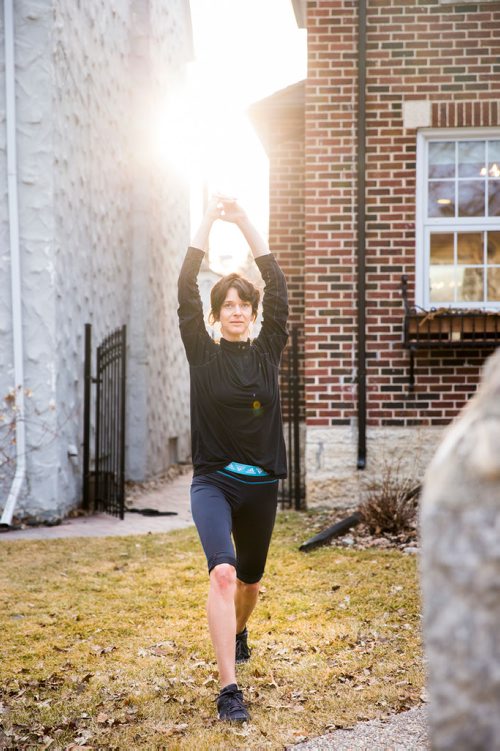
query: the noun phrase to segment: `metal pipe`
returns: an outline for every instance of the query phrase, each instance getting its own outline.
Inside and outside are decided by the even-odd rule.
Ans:
[[[295,510],[301,510],[302,506],[301,473],[300,440],[300,422],[299,418],[300,408],[299,379],[298,326],[292,326],[292,355],[293,369],[292,376],[294,425],[293,429],[294,473],[294,497],[295,501],[294,506]]]
[[[22,322],[22,302],[17,182],[15,89],[14,18],[13,0],[4,0],[6,115],[6,136],[10,253],[11,271],[12,318],[14,361],[16,419],[16,471],[3,512],[0,522],[0,526],[11,526],[12,518],[26,474],[26,440],[25,427],[23,353]]]
[[[331,539],[342,535],[350,529],[363,521],[362,515],[358,510],[355,513],[338,522],[322,531],[299,546],[299,551],[305,552],[313,549],[319,546],[327,544]]]
[[[288,445],[287,447],[288,455],[291,456],[293,442],[293,422],[292,418],[293,414],[292,405],[292,356],[291,345],[289,345],[287,353],[287,372],[288,376],[287,387],[287,416],[288,438]],[[286,481],[286,486],[288,490],[287,501],[287,508],[292,508],[292,479],[290,473]],[[285,508],[284,503],[282,508]]]
[[[358,337],[357,372],[358,416],[358,448],[357,469],[364,469],[366,465],[366,318],[366,270],[365,247],[366,240],[365,233],[365,184],[366,132],[365,110],[366,104],[366,0],[359,0],[358,11],[358,100],[357,123],[357,232],[358,246],[357,269],[357,329]]]

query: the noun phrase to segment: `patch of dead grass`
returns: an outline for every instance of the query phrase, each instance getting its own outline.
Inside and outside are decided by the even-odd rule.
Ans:
[[[249,663],[238,667],[239,682],[248,701],[253,721],[246,726],[228,726],[216,720],[217,673],[205,617],[207,582],[204,558],[193,527],[168,534],[136,537],[18,542],[2,541],[0,548],[2,663],[0,714],[5,742],[17,749],[85,747],[95,749],[170,749],[206,751],[237,749],[279,749],[328,730],[396,712],[419,703],[423,684],[416,560],[397,551],[353,551],[329,547],[303,554],[297,550],[315,516],[287,512],[279,515],[260,600],[249,627],[253,655]]]

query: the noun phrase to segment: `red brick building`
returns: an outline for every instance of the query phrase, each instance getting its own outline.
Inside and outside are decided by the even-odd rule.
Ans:
[[[270,157],[270,243],[289,277],[292,321],[302,327],[306,478],[308,502],[352,503],[358,478],[380,468],[383,458],[407,462],[407,472],[420,472],[443,430],[475,390],[483,360],[500,341],[500,2],[467,3],[437,0],[312,0],[294,3],[297,18],[308,30],[308,78],[253,106],[251,114]],[[406,277],[408,309],[402,297],[402,276]]]

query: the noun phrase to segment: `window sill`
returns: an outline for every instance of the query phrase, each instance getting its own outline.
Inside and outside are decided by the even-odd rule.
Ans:
[[[432,311],[419,311],[412,309],[407,310],[405,320],[405,342],[408,347],[417,348],[428,348],[432,345],[447,346],[479,346],[500,343],[500,311],[489,311],[470,309],[458,309],[440,308]]]
[[[417,350],[444,349],[492,349],[500,345],[500,310],[485,310],[458,308],[440,308],[427,311],[413,308],[408,305],[407,292],[407,276],[402,277],[402,292],[405,309],[404,332],[404,346],[410,350],[410,389],[414,384],[414,355]]]

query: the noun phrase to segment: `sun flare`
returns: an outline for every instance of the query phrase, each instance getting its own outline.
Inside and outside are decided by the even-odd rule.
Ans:
[[[235,196],[249,213],[262,233],[267,234],[269,164],[267,156],[248,118],[247,111],[250,104],[304,77],[306,73],[306,34],[297,27],[289,0],[213,0],[191,0],[191,6],[195,47],[195,60],[187,65],[184,85],[167,90],[163,100],[157,103],[152,124],[154,158],[191,189],[192,226],[198,223],[207,196],[216,193]],[[211,266],[226,273],[225,266],[243,263],[247,253],[246,245],[234,227],[218,222],[213,229],[213,245],[218,254],[210,259]],[[279,54],[276,49],[276,38],[281,40]]]

